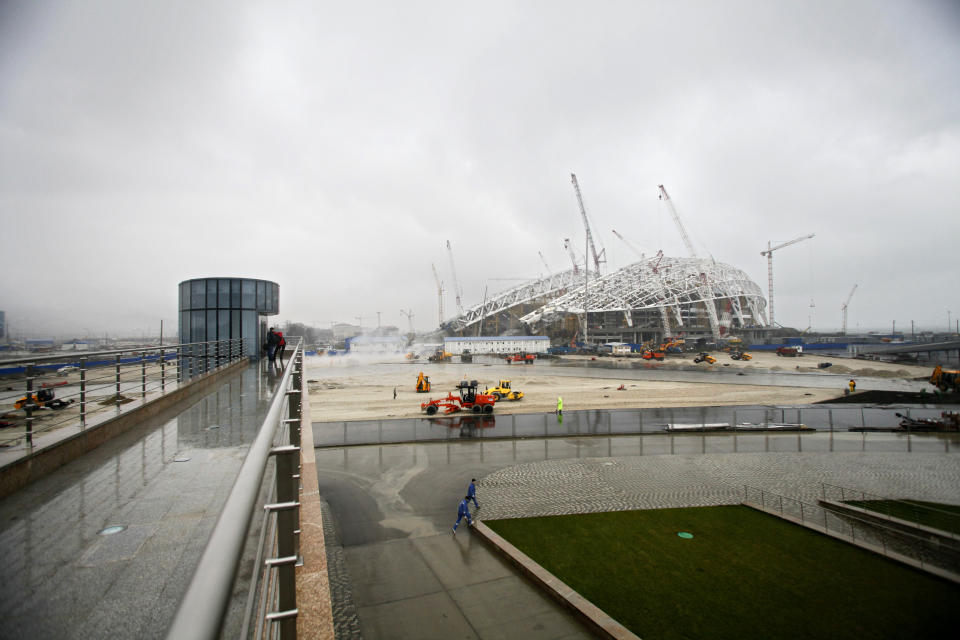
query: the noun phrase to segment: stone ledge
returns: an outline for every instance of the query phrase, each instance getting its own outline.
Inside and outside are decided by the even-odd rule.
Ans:
[[[537,584],[580,619],[594,632],[604,637],[619,640],[640,640],[637,636],[522,552],[480,521],[476,521],[471,530],[476,533],[532,581]]]

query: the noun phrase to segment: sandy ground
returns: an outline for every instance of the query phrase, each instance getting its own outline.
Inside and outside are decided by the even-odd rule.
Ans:
[[[702,382],[653,382],[622,379],[616,369],[603,369],[604,378],[553,375],[551,367],[517,365],[486,367],[478,364],[466,365],[456,362],[441,365],[411,364],[365,364],[341,369],[324,355],[306,360],[306,369],[313,421],[323,422],[424,416],[419,405],[429,399],[443,397],[466,375],[490,386],[496,384],[498,376],[511,378],[513,388],[523,391],[526,397],[519,401],[500,401],[496,407],[496,414],[532,413],[556,410],[557,396],[562,396],[565,410],[745,404],[803,404],[834,398],[842,393],[842,388],[832,389],[746,385]],[[852,377],[895,378],[929,377],[931,368],[869,361],[808,356],[789,358],[763,353],[748,362],[732,361],[728,354],[714,354],[719,361],[714,365],[692,363],[693,353],[669,358],[659,367],[668,369],[695,366],[706,371],[730,367],[750,371],[818,371],[819,362],[834,363],[827,371]],[[432,393],[419,395],[414,389],[417,373],[421,369],[431,377]],[[563,357],[567,361],[587,360],[591,357]]]

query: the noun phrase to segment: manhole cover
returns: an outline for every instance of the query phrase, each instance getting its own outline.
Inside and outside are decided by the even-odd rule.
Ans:
[[[126,529],[126,526],[122,525],[113,525],[105,528],[98,532],[99,534],[104,536],[113,534],[118,533]]]
[[[691,539],[694,537],[693,534],[686,532],[679,532],[677,535],[682,538],[687,539]]]
[[[188,457],[177,457],[173,459],[173,462],[186,462],[190,460],[190,458]]]

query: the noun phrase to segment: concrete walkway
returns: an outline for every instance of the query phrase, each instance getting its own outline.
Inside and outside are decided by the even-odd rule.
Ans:
[[[960,504],[960,458],[936,436],[914,437],[908,449],[903,447],[903,438],[892,434],[853,435],[841,447],[830,433],[798,436],[738,435],[739,452],[730,454],[729,436],[632,436],[573,438],[554,440],[475,441],[317,449],[320,494],[327,499],[333,525],[327,538],[337,638],[545,638],[590,637],[586,629],[507,566],[462,525],[456,537],[449,534],[458,502],[472,477],[479,478],[480,517],[487,519],[622,509],[738,503],[745,484],[805,499],[817,496],[823,481],[887,495],[903,495]]]
[[[184,592],[252,438],[262,422],[272,388],[254,365],[187,407],[178,407],[142,424],[0,502],[0,637],[22,638],[162,638],[180,598]],[[103,536],[99,532],[112,524],[125,527],[118,533]]]

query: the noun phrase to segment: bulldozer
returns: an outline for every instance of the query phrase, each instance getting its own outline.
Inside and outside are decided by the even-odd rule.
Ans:
[[[431,386],[429,376],[425,376],[421,370],[418,376],[416,384],[416,393],[425,393],[430,392]]]
[[[489,388],[484,391],[484,394],[492,395],[496,400],[507,399],[514,401],[522,399],[524,395],[522,391],[511,389],[511,380],[500,380],[498,386]]]
[[[929,380],[930,384],[937,387],[940,391],[945,392],[953,390],[954,391],[960,392],[960,371],[956,370],[947,370],[942,368],[942,365],[937,365],[932,374]]]

